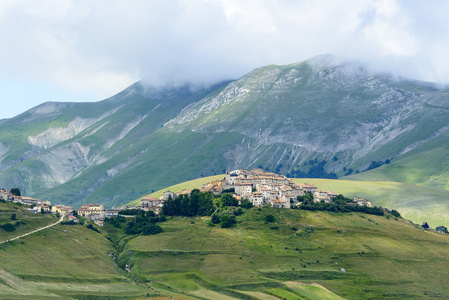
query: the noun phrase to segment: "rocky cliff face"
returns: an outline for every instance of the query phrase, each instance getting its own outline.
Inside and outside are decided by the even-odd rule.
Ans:
[[[447,90],[438,90],[435,85],[409,80],[395,80],[390,75],[369,73],[361,65],[330,56],[321,56],[304,62],[283,66],[266,66],[255,70],[238,80],[203,89],[193,89],[188,86],[170,89],[148,89],[138,83],[112,98],[96,103],[46,103],[10,120],[3,120],[0,124],[0,186],[19,186],[27,194],[76,206],[86,202],[102,202],[109,206],[118,205],[165,186],[197,177],[222,173],[227,168],[244,168],[259,167],[294,176],[340,176],[369,168],[373,161],[379,162],[394,159],[445,134],[449,125]]]

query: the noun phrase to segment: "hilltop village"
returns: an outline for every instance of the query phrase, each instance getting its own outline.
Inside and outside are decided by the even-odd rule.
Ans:
[[[241,203],[242,199],[247,199],[256,207],[260,207],[266,205],[276,208],[289,208],[293,205],[298,205],[298,196],[304,196],[307,192],[313,194],[313,201],[317,203],[332,203],[334,198],[338,196],[336,192],[320,190],[315,186],[306,183],[302,184],[297,184],[285,176],[259,169],[246,170],[242,169],[227,171],[224,179],[207,183],[202,186],[201,192],[211,192],[217,196],[224,192],[230,192]],[[159,198],[153,197],[144,197],[141,199],[140,206],[133,207],[129,206],[123,208],[130,209],[134,208],[153,211],[158,215],[163,207],[164,202],[170,198],[175,198],[180,195],[186,194],[190,194],[191,190],[184,189],[179,193],[175,193],[171,191],[165,191],[163,195]],[[371,207],[371,202],[365,199],[354,197],[354,205],[366,206]]]
[[[213,193],[217,197],[224,193],[229,193],[241,204],[243,200],[249,201],[253,207],[270,206],[274,208],[293,208],[300,205],[302,197],[307,194],[311,197],[313,203],[332,204],[335,198],[342,196],[332,191],[320,190],[315,186],[307,183],[297,184],[285,176],[260,169],[245,170],[238,169],[233,171],[227,170],[224,179],[209,182],[203,185],[199,192]],[[106,210],[102,204],[83,204],[78,211],[67,205],[51,205],[50,201],[43,201],[27,197],[17,196],[6,190],[0,190],[0,199],[30,206],[28,210],[34,213],[51,213],[67,216],[67,221],[79,222],[78,216],[93,220],[97,226],[103,226],[105,219],[119,216],[121,211],[128,210],[135,210],[152,211],[156,215],[161,215],[165,202],[183,195],[189,196],[193,190],[184,189],[178,193],[166,190],[160,198],[147,196],[143,197],[138,206],[125,206],[115,209]],[[372,207],[372,203],[364,198],[353,197],[352,201],[347,202],[346,206]],[[447,229],[443,226],[437,226],[437,231],[446,233]],[[425,229],[429,228],[426,222],[422,227]],[[386,211],[390,210],[382,208]]]

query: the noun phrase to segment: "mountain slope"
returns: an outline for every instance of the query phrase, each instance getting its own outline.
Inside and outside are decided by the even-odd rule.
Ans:
[[[444,137],[449,129],[448,96],[449,89],[438,89],[436,85],[410,80],[398,79],[386,74],[373,74],[359,64],[325,54],[304,62],[283,66],[272,65],[256,69],[236,81],[219,84],[208,89],[157,89],[145,90],[141,84],[136,84],[116,96],[98,103],[70,104],[45,104],[0,124],[0,185],[21,187],[27,194],[46,199],[53,199],[76,206],[88,202],[100,202],[112,206],[117,206],[164,187],[190,179],[222,173],[228,168],[246,168],[259,167],[296,177],[336,177],[364,171],[375,161],[377,165],[392,160],[392,164],[421,147],[430,148],[438,139],[445,146]]]

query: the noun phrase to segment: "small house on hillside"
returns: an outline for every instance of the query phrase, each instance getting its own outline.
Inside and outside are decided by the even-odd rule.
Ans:
[[[70,214],[70,213],[74,211],[74,208],[68,206],[62,205],[54,205],[53,207],[52,205],[51,212],[54,214],[58,213],[62,215]]]
[[[107,210],[106,213],[106,218],[117,217],[119,215],[119,211],[116,209],[109,209],[111,210]]]
[[[68,215],[68,217],[67,215],[68,221],[72,221],[76,223],[79,223],[79,219],[72,215]]]
[[[163,198],[164,200],[168,200],[170,198],[168,197],[175,198],[175,193],[171,191],[165,191],[163,194]]]

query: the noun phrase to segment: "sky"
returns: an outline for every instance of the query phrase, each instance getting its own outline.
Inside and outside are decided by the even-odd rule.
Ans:
[[[237,79],[257,67],[270,64],[287,64],[302,61],[321,54],[333,54],[360,61],[374,69],[416,79],[448,84],[449,77],[449,1],[422,0],[313,0],[97,0],[0,0],[0,119],[10,118],[46,101],[77,102],[98,101],[112,96],[138,80],[156,86],[185,84],[207,85],[222,80]]]

